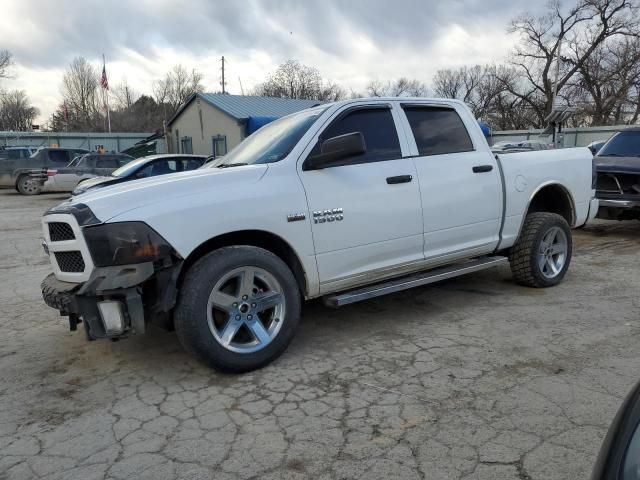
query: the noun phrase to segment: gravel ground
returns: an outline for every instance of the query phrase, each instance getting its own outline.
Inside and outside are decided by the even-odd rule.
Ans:
[[[274,364],[257,372],[239,376],[221,375],[207,369],[183,352],[174,333],[157,330],[119,342],[86,342],[82,331],[69,333],[66,319],[42,303],[38,284],[51,270],[40,245],[40,214],[65,197],[56,194],[26,198],[8,190],[0,191],[0,273],[0,316],[3,333],[0,337],[0,479],[91,479],[96,478],[335,479],[587,479],[609,422],[640,371],[638,345],[640,294],[640,223],[597,223],[576,232],[573,263],[563,285],[539,291],[514,285],[506,267],[333,310],[316,301],[305,305],[301,327],[289,350]]]

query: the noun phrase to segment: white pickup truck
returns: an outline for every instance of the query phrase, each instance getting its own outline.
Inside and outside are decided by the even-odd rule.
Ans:
[[[175,329],[183,347],[217,369],[238,372],[259,368],[279,356],[290,343],[299,320],[302,300],[323,296],[328,306],[338,306],[510,262],[515,282],[533,287],[549,287],[563,280],[572,255],[571,227],[581,226],[596,214],[598,201],[594,200],[592,155],[587,148],[553,150],[497,156],[492,154],[476,121],[463,103],[453,100],[392,98],[350,100],[318,106],[280,119],[260,129],[224,157],[202,169],[112,186],[75,197],[46,212],[43,217],[44,246],[54,270],[42,283],[44,301],[69,317],[72,331],[82,321],[89,339],[114,338],[143,333],[149,321]]]

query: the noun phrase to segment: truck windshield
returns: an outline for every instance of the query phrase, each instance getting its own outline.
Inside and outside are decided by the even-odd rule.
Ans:
[[[598,153],[599,157],[605,156],[620,157],[640,157],[640,131],[623,131],[616,134],[602,147]]]
[[[307,110],[281,118],[264,126],[251,135],[219,160],[210,162],[205,168],[225,167],[239,165],[271,163],[279,161],[286,157],[301,138],[327,107],[323,106]]]

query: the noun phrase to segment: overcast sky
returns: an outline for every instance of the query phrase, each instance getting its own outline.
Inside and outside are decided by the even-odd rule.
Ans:
[[[17,63],[12,70],[13,78],[0,83],[0,87],[24,89],[41,112],[40,121],[45,121],[60,102],[60,86],[64,68],[76,56],[83,56],[98,65],[105,53],[110,85],[126,80],[138,92],[150,92],[152,83],[177,62],[203,72],[206,91],[220,90],[220,55],[227,59],[227,91],[241,94],[240,80],[246,92],[281,63],[290,58],[318,68],[324,77],[361,92],[370,79],[386,80],[404,76],[428,82],[435,71],[441,68],[501,61],[515,41],[505,30],[511,17],[543,2],[527,0],[265,0],[261,1],[179,0],[2,0],[2,21],[0,47],[10,49]]]

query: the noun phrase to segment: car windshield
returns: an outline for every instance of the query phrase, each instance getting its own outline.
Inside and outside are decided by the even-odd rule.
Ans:
[[[131,161],[122,166],[111,173],[111,176],[118,177],[124,177],[128,176],[135,171],[140,167],[149,161],[149,157],[144,157],[139,159]]]
[[[598,153],[598,156],[635,157],[640,157],[640,131],[624,131],[616,134],[602,147]]]
[[[207,164],[206,168],[224,167],[238,165],[271,163],[279,161],[286,157],[301,138],[315,121],[325,110],[326,106],[319,108],[315,108],[284,117],[264,126],[251,135],[231,151],[217,161],[213,161]]]

